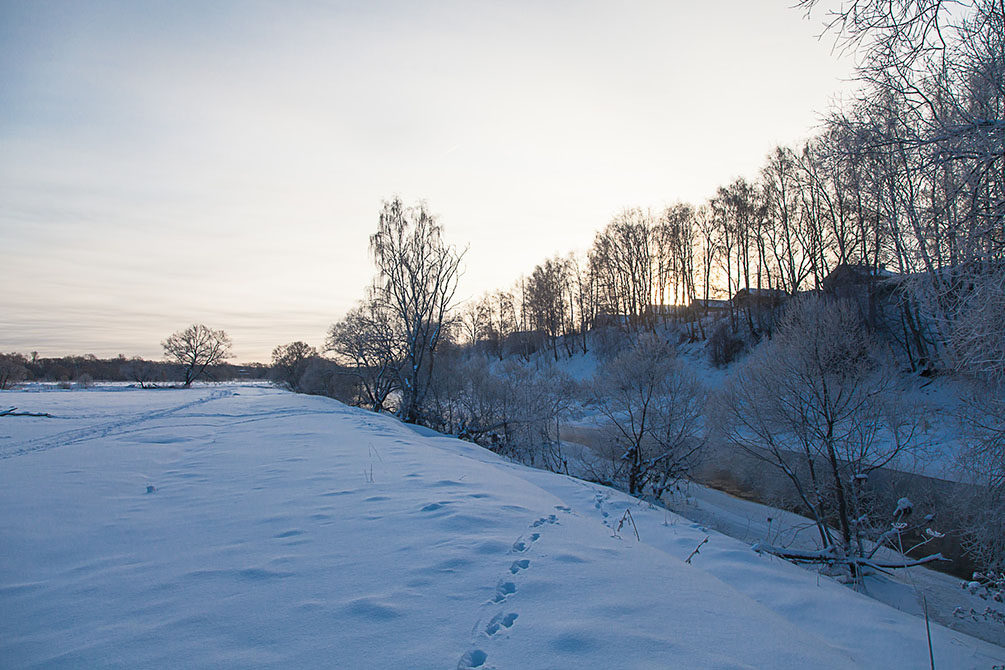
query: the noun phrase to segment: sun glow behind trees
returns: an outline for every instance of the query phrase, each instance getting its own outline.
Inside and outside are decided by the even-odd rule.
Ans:
[[[158,356],[157,343],[181,323],[210,322],[233,335],[237,360],[267,360],[274,344],[304,339],[317,347],[332,319],[343,315],[367,284],[371,273],[365,250],[381,200],[398,195],[408,203],[426,197],[458,243],[471,245],[458,297],[469,298],[512,279],[555,250],[587,247],[593,232],[626,205],[705,198],[719,184],[754,170],[770,144],[805,137],[850,68],[813,37],[814,27],[784,3],[737,3],[635,3],[629,8],[593,1],[576,11],[544,3],[368,3],[359,6],[227,3],[172,7],[114,3],[10,4],[0,9],[0,59],[5,85],[0,92],[0,231],[7,259],[0,266],[0,284],[13,288],[0,296],[0,350]]]

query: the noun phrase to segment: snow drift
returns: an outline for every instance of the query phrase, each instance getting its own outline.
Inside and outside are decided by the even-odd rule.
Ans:
[[[779,560],[757,554],[748,546],[601,486],[512,464],[475,445],[429,433],[323,398],[296,395],[260,387],[218,386],[184,390],[110,390],[3,393],[3,402],[56,418],[0,418],[0,667],[639,668],[917,668],[929,666],[924,622]],[[937,668],[986,668],[1005,661],[1005,650],[933,624],[933,642]],[[640,539],[628,522],[617,528],[629,509]],[[685,560],[705,537],[710,538],[688,564]]]

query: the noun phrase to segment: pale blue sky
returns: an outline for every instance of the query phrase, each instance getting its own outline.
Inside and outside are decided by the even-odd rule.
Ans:
[[[819,21],[807,21],[785,1],[654,2],[82,2],[0,2],[0,351],[161,356],[160,341],[173,331],[198,321],[230,332],[239,361],[266,360],[272,347],[298,338],[320,346],[327,328],[361,295],[373,275],[366,248],[382,201],[398,194],[407,201],[425,198],[457,245],[469,245],[461,298],[507,286],[547,256],[588,247],[594,233],[624,206],[660,207],[681,198],[698,203],[738,175],[753,177],[774,144],[798,142],[810,134],[833,97],[846,88],[852,63],[831,53],[829,40],[818,41]]]

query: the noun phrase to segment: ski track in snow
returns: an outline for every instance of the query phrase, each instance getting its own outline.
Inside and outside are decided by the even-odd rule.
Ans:
[[[27,441],[17,445],[10,445],[0,452],[0,461],[34,452],[44,451],[129,432],[125,430],[146,422],[168,417],[191,408],[234,395],[233,390],[215,390],[208,396],[169,408],[147,412],[124,419],[100,424],[81,429],[71,430]]]

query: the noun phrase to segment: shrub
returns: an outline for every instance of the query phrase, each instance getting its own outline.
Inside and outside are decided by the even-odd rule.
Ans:
[[[733,333],[728,323],[722,322],[713,332],[709,338],[709,347],[711,362],[718,367],[723,367],[734,361],[744,347],[744,342]]]

